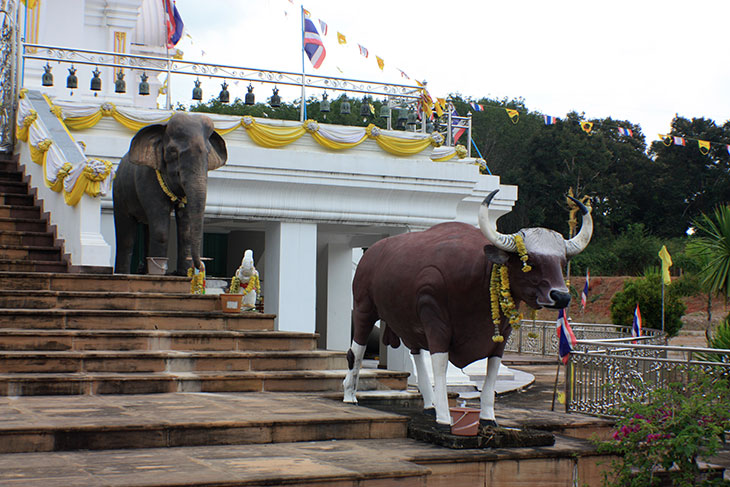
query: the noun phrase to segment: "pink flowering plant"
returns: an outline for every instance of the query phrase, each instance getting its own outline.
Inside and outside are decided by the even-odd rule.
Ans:
[[[618,413],[618,418],[612,440],[598,442],[599,452],[617,455],[609,470],[604,472],[604,486],[653,486],[666,485],[667,477],[671,478],[672,486],[689,486],[730,485],[722,480],[702,473],[698,462],[713,456],[723,445],[726,431],[730,430],[730,378],[727,373],[706,375],[698,380],[693,380],[686,384],[672,384],[664,388],[649,392],[645,401],[623,404]]]

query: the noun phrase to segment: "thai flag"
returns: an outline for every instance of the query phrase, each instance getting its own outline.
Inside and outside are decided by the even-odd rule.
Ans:
[[[581,300],[582,308],[585,309],[589,288],[589,272],[587,269],[585,284],[581,294]]]
[[[452,118],[452,133],[454,142],[455,144],[462,135],[463,135],[466,130],[468,124],[468,120],[459,120]],[[452,117],[458,117],[457,111],[454,108],[451,113]]]
[[[163,0],[163,3],[165,11],[165,17],[167,40],[167,47],[172,48],[177,44],[182,36],[184,25],[174,2],[170,0]]]
[[[320,31],[322,32],[322,36],[327,36],[328,32],[328,25],[324,21],[320,19],[319,21],[320,27]]]
[[[567,364],[569,358],[574,346],[577,346],[577,340],[567,320],[565,309],[560,309],[557,321],[557,332],[559,348],[559,356],[563,364]]]
[[[360,54],[366,58],[367,58],[369,54],[367,48],[359,44],[358,45],[360,52]]]
[[[303,48],[312,63],[312,64],[315,69],[319,68],[326,56],[326,51],[318,32],[312,20],[305,16],[304,22]]]
[[[550,125],[555,124],[557,120],[556,117],[545,115],[544,116],[544,121],[546,125]]]
[[[620,135],[631,137],[633,136],[633,133],[631,129],[621,127],[617,127],[619,128],[617,129]]]
[[[642,321],[639,306],[638,302],[634,314],[632,329],[632,337],[638,337],[642,336]]]
[[[484,108],[482,105],[475,103],[470,103],[471,108],[475,111],[478,112],[480,112],[484,110]]]
[[[682,137],[673,136],[673,141],[674,145],[686,146],[685,145],[685,139]]]

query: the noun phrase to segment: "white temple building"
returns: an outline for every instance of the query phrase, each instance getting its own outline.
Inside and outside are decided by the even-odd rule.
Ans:
[[[472,157],[435,162],[454,149],[429,146],[417,153],[399,156],[385,151],[372,135],[350,149],[332,150],[319,143],[313,134],[360,134],[364,127],[306,126],[305,134],[279,149],[257,144],[241,117],[211,115],[228,148],[228,164],[209,173],[203,253],[230,278],[246,249],[252,249],[262,281],[265,311],[277,315],[277,329],[320,333],[320,348],[345,351],[350,343],[351,282],[355,266],[362,249],[387,236],[422,230],[440,222],[461,221],[477,225],[477,208],[490,191],[501,188],[491,207],[493,213],[500,216],[511,210],[518,195],[516,186],[500,185],[499,176],[481,174]],[[29,90],[19,109],[19,125],[25,110],[37,110],[40,120],[50,120],[43,137],[53,137],[55,154],[45,166],[32,162],[32,146],[42,136],[31,130],[28,143],[18,143],[22,162],[57,229],[74,267],[111,267],[116,253],[110,181],[101,181],[98,196],[83,195],[74,206],[67,203],[69,191],[50,188],[44,182],[57,180],[62,163],[70,162],[74,167],[106,160],[115,165],[126,152],[135,131],[118,120],[131,120],[139,125],[167,118],[164,95],[156,96],[165,76],[147,71],[152,97],[137,94],[140,71],[126,68],[127,93],[114,93],[115,67],[101,66],[102,92],[88,90],[94,64],[74,64],[80,87],[72,92],[64,83],[73,59],[50,61],[55,79],[53,87],[40,85],[46,61],[27,58],[23,64],[22,85]],[[166,57],[162,2],[157,0],[30,0],[20,6],[22,23],[26,19],[26,43],[64,48]],[[403,140],[423,140],[428,134],[383,130],[380,136]],[[299,121],[254,120],[272,130],[303,126]],[[60,113],[68,131],[67,137],[53,130],[50,109]],[[75,128],[70,121],[95,116],[99,119],[87,128]],[[178,75],[173,81],[193,85],[193,76]],[[32,94],[38,91],[47,95],[47,99]],[[25,52],[47,52],[40,48]]]

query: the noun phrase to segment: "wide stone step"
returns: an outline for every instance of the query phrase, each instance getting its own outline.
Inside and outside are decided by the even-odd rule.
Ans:
[[[0,180],[0,193],[13,194],[28,194],[28,187],[27,183],[20,181],[6,181]]]
[[[347,369],[334,370],[258,371],[155,373],[68,373],[46,374],[42,373],[0,374],[0,396],[71,395],[106,394],[150,394],[184,392],[204,392],[219,393],[242,392],[333,392],[341,389]],[[363,369],[359,375],[358,390],[402,390],[406,388],[409,373],[381,370]]]
[[[6,245],[0,244],[0,259],[8,259],[31,260],[44,261],[61,260],[61,248],[50,246]]]
[[[331,400],[313,394],[256,392],[241,394],[178,393],[154,395],[135,395],[23,397],[0,397],[0,453],[9,453],[127,448],[131,449],[207,445],[259,444],[324,440],[403,438],[406,434],[406,417]]]
[[[0,272],[13,272],[26,273],[43,272],[60,273],[67,272],[69,266],[64,262],[56,260],[34,260],[10,259],[0,258]]]
[[[273,330],[275,315],[252,312],[226,313],[219,311],[173,311],[125,310],[23,309],[4,308],[0,310],[0,328],[99,330]],[[192,295],[189,299],[195,299]]]
[[[21,182],[23,177],[23,173],[16,168],[12,169],[0,163],[0,181]]]
[[[34,196],[29,194],[4,193],[0,193],[0,205],[5,206],[15,207],[22,208],[30,208],[37,207]],[[5,216],[1,211],[0,216]]]
[[[107,372],[124,373],[155,372],[160,373],[252,371],[310,370],[343,369],[348,366],[344,352],[314,350],[298,351],[263,352],[259,351],[210,351],[206,352],[158,351],[75,351],[58,352],[38,351],[10,351],[0,352],[0,374],[27,373],[84,373]]]
[[[17,289],[63,291],[111,292],[127,293],[131,292],[150,293],[190,293],[190,279],[185,277],[137,275],[101,274],[31,273],[23,272],[0,272],[0,289]]]
[[[3,159],[0,158],[0,171],[19,171],[18,163],[17,162],[13,160]]]
[[[0,204],[0,229],[4,230],[33,231],[44,231],[46,227],[46,221],[41,218],[41,212],[40,207],[31,205],[25,206],[20,205]],[[35,223],[43,226],[39,229],[33,228],[23,228],[19,225],[13,227],[12,223],[21,224],[26,224]]]
[[[310,333],[275,331],[222,331],[200,330],[179,331],[145,330],[93,330],[0,329],[0,351],[83,351],[87,350],[110,351],[248,351],[298,351],[315,350],[317,335]]]
[[[42,309],[105,310],[192,311],[207,312],[222,311],[219,295],[196,295],[177,293],[88,292],[31,290],[0,290],[0,308],[18,308],[38,310]]]
[[[5,230],[0,227],[0,245],[28,246],[43,247],[53,247],[55,243],[55,237],[53,233],[48,231],[25,231]]]
[[[149,487],[272,486],[341,487],[423,487],[427,485],[431,468],[396,457],[389,456],[390,452],[409,451],[415,441],[402,439],[386,440],[351,440],[252,445],[204,446],[125,450],[34,453],[0,455],[0,477],[11,478],[13,487],[64,486],[84,487],[99,486]],[[467,464],[470,471],[476,468],[471,464]],[[463,482],[450,485],[469,485]]]

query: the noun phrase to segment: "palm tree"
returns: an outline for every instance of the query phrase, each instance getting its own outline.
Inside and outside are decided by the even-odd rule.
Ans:
[[[726,300],[730,295],[730,205],[717,206],[712,215],[702,214],[694,223],[698,235],[688,244],[688,250],[700,257],[706,264],[699,274],[703,286],[711,295],[724,294]]]

